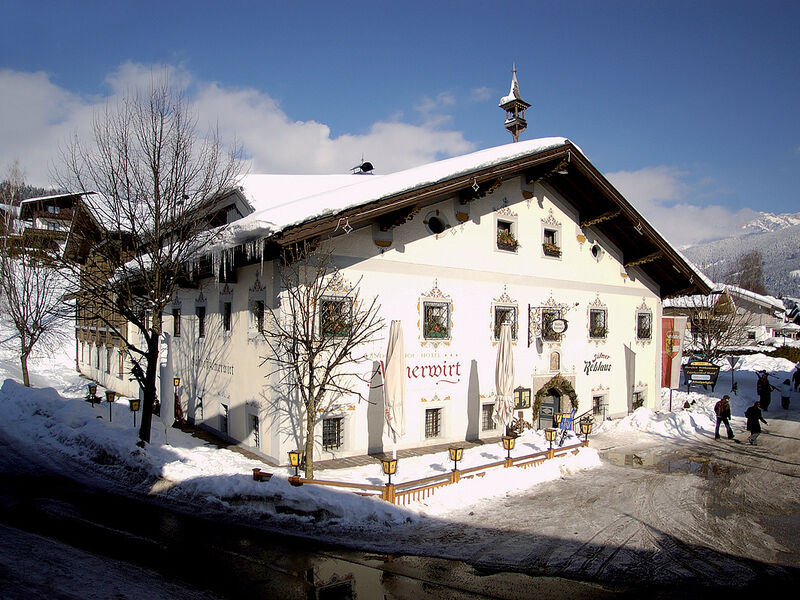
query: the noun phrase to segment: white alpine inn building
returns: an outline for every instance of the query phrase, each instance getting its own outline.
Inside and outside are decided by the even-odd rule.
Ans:
[[[364,378],[351,397],[336,397],[317,416],[315,461],[390,450],[392,445],[385,431],[382,374],[390,321],[402,321],[406,359],[406,434],[397,441],[400,449],[502,435],[492,418],[499,323],[512,322],[517,407],[513,413],[538,428],[552,425],[552,412],[591,412],[602,417],[624,416],[638,405],[653,406],[660,393],[662,298],[710,291],[706,282],[601,175],[576,145],[564,138],[547,138],[500,146],[386,175],[249,175],[225,201],[237,218],[225,226],[205,276],[176,292],[165,318],[161,394],[173,395],[173,377],[180,377],[179,400],[188,420],[256,450],[277,464],[287,464],[289,451],[304,447],[305,418],[293,391],[278,386],[263,363],[269,349],[258,329],[264,307],[279,310],[283,291],[278,274],[278,250],[307,239],[331,252],[337,270],[330,302],[343,301],[356,285],[361,299],[377,298],[384,324],[382,336],[364,349]],[[79,341],[77,366],[88,376],[127,396],[139,394],[123,375],[100,365]]]

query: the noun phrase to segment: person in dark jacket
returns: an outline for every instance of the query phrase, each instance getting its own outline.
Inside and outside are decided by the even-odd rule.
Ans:
[[[768,411],[768,408],[771,401],[771,393],[774,388],[770,383],[768,379],[768,375],[765,370],[760,376],[757,383],[757,391],[759,398],[760,404],[764,411]]]
[[[756,439],[760,434],[762,430],[760,424],[762,421],[766,426],[767,422],[763,418],[760,406],[760,402],[756,401],[753,406],[749,407],[745,413],[747,421],[746,429],[751,432],[748,440],[751,445],[757,445]]]
[[[795,391],[800,391],[800,365],[798,365],[792,377]]]
[[[716,417],[715,439],[720,439],[720,425],[724,423],[727,433],[727,439],[734,439],[734,434],[729,423],[731,416],[731,409],[729,401],[730,397],[728,395],[724,395],[721,400],[717,402],[714,408]]]

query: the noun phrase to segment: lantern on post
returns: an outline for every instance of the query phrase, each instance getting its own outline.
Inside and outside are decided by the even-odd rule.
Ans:
[[[463,455],[463,447],[450,446],[449,449],[449,454],[450,458],[454,463],[453,471],[457,471],[457,463],[462,459]]]
[[[299,477],[298,472],[300,461],[300,454],[299,450],[292,450],[294,451],[289,451],[290,465],[294,467],[295,471],[295,477]]]
[[[96,396],[97,388],[97,384],[95,383],[88,384],[88,388],[87,401],[90,401],[93,407],[95,402],[98,402],[100,399]]]
[[[503,436],[501,437],[503,447],[507,452],[506,465],[504,466],[509,467],[513,465],[513,460],[511,459],[510,452],[514,449],[515,445],[515,436]]]
[[[388,485],[391,485],[391,479],[392,475],[396,474],[397,464],[397,459],[382,459],[382,465],[383,473],[388,476]]]
[[[588,436],[591,432],[593,423],[590,419],[585,419],[580,422],[580,426],[581,432],[585,437],[583,445],[586,447],[588,446]]]
[[[106,390],[105,393],[106,397],[109,407],[109,422],[112,422],[112,405],[115,399],[115,392],[111,390]]]
[[[136,426],[136,414],[140,409],[140,400],[136,399],[129,399],[129,406],[130,410],[133,414],[133,423],[134,429]]]
[[[549,443],[548,458],[553,458],[553,447],[552,449],[553,442],[556,438],[557,434],[557,429],[553,428],[549,428],[545,429],[545,438]]]

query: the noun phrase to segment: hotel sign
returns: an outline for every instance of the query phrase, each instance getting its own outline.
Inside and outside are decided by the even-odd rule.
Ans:
[[[716,383],[720,367],[708,361],[692,361],[684,365],[683,369],[684,373],[684,379],[687,385],[687,390],[690,385],[695,384],[712,385],[712,390]]]

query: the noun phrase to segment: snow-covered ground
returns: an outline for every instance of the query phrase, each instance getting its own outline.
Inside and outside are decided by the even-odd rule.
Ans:
[[[151,445],[139,449],[132,416],[124,398],[112,405],[113,419],[110,423],[108,403],[92,406],[83,399],[87,382],[76,374],[69,346],[61,356],[40,357],[31,362],[33,389],[19,385],[19,368],[12,343],[3,343],[0,348],[0,435],[31,456],[39,456],[80,478],[91,479],[97,486],[119,486],[181,504],[189,503],[198,511],[218,512],[274,528],[341,541],[344,531],[349,543],[377,549],[461,558],[463,548],[473,548],[475,563],[506,564],[523,571],[532,559],[529,547],[506,548],[500,559],[486,549],[475,550],[477,526],[507,532],[508,524],[490,508],[496,505],[519,511],[542,489],[554,494],[559,481],[586,482],[597,480],[608,486],[608,477],[618,477],[599,456],[617,448],[674,448],[705,443],[713,437],[715,422],[713,407],[717,400],[731,389],[731,372],[724,364],[715,392],[695,387],[692,392],[663,390],[656,410],[641,408],[622,420],[596,422],[589,448],[546,462],[544,466],[522,470],[498,468],[487,475],[441,489],[424,501],[401,507],[341,490],[315,485],[289,486],[289,469],[272,469],[238,453],[214,447],[154,419]],[[739,393],[732,396],[733,425],[738,437],[744,438],[743,412],[755,399],[756,371],[767,370],[775,386],[790,376],[796,366],[789,361],[758,354],[739,358],[734,374]],[[696,504],[697,482],[686,478],[665,479],[667,498],[636,506],[645,519],[664,520],[664,513],[685,516],[681,511]],[[453,467],[446,452],[400,460],[396,481],[406,481],[449,471]],[[381,485],[386,481],[378,464],[351,469],[317,470],[315,477]],[[486,445],[465,450],[461,468],[505,458],[505,451],[498,445]],[[528,432],[517,441],[516,456],[548,448],[541,432]],[[569,522],[575,519],[574,506],[568,501],[553,505],[547,518]],[[256,482],[251,478],[255,466],[275,473],[270,482]],[[792,409],[785,418],[797,420],[800,394],[794,392]],[[766,420],[782,409],[777,392]],[[770,551],[786,553],[785,547],[775,541]],[[431,539],[425,531],[451,531]],[[745,448],[724,441],[725,448]]]

